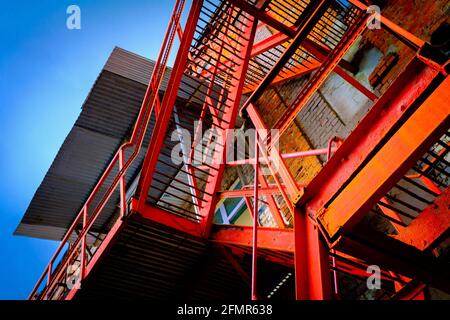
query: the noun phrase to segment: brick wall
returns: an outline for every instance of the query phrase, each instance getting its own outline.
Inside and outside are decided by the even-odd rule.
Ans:
[[[328,141],[335,135],[346,138],[368,111],[373,103],[337,75],[333,73],[326,82],[297,116],[296,122],[313,148],[321,148],[326,147]],[[367,30],[352,49],[353,55],[345,57],[349,61],[355,59],[354,63],[358,65],[360,70],[355,76],[361,83],[378,95],[383,93],[403,70],[414,55],[412,51],[397,39],[384,30]],[[446,0],[431,1],[391,0],[383,10],[383,15],[424,40],[428,42],[432,33],[444,20],[449,20],[450,10],[450,2]],[[297,79],[285,83],[277,87],[276,92],[280,93],[284,104],[289,104],[298,92],[298,88],[308,79]],[[395,55],[396,60],[386,73],[376,83],[376,87],[372,87],[369,82],[372,72],[379,72],[379,65],[385,63],[385,57]],[[272,115],[268,115],[267,124],[273,123]],[[321,161],[326,160],[323,155]]]
[[[280,140],[280,151],[284,153],[326,147],[329,140],[335,136],[346,138],[364,116],[373,104],[372,102],[338,76],[333,74],[302,110]],[[402,71],[415,54],[393,36],[382,30],[367,30],[345,59],[358,65],[360,70],[355,76],[361,83],[380,96]],[[428,41],[432,33],[441,23],[447,19],[450,12],[450,3],[446,0],[431,1],[421,0],[391,0],[383,10],[383,15],[424,40]],[[266,125],[271,128],[295,97],[300,89],[308,79],[304,78],[291,80],[270,89],[258,100],[257,107]],[[286,160],[287,165],[297,181],[307,183],[317,174],[325,160],[325,156]],[[376,82],[376,87],[371,87],[369,80],[371,73],[380,71],[379,64],[385,63],[385,57],[394,54],[397,60]],[[245,176],[247,183],[253,183],[253,167],[245,166],[240,174]],[[227,183],[238,177],[237,171],[229,168]],[[274,225],[267,211],[262,217],[265,225]],[[286,208],[282,208],[289,219]]]
[[[428,1],[430,0],[390,0],[388,4],[382,11],[382,15],[423,40],[429,42],[432,32],[436,30],[442,22],[449,20],[450,12],[450,2],[446,0]],[[394,53],[398,55],[399,59],[390,72],[376,88],[376,91],[383,93],[387,88],[404,69],[406,65],[415,54],[410,49],[396,38],[383,30],[367,30],[363,35],[363,41],[361,45],[369,44],[379,49],[385,56],[390,53]]]

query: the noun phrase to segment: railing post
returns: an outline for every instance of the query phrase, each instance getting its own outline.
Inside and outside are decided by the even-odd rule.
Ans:
[[[41,276],[30,294],[28,298],[33,299],[36,295],[39,288],[47,275],[47,282],[46,286],[43,290],[43,297],[45,298],[52,287],[52,280],[52,264],[60,253],[65,244],[67,244],[70,236],[78,225],[82,215],[84,215],[82,235],[78,237],[72,246],[70,246],[67,253],[70,258],[81,243],[81,259],[83,260],[80,267],[81,275],[81,279],[85,278],[87,265],[86,254],[87,243],[86,245],[87,231],[93,224],[119,183],[121,190],[121,211],[126,213],[126,207],[125,178],[117,175],[95,209],[93,209],[90,222],[87,218],[87,208],[91,200],[97,193],[116,164],[118,153],[116,153],[94,188],[84,206],[64,236],[49,265],[44,270]],[[120,151],[123,152],[123,148],[133,146],[134,148],[126,163],[122,163],[119,171],[127,169],[139,154],[152,111],[155,103],[159,106],[158,93],[163,77],[167,62],[173,43],[173,39],[172,34],[176,31],[173,26],[178,23],[181,16],[185,2],[184,0],[177,0],[173,12],[164,40],[161,50],[151,76],[151,80],[148,86],[129,142],[122,145]],[[199,1],[194,0],[196,10],[200,11]],[[63,267],[67,267],[69,262],[63,259]]]
[[[255,131],[255,142],[254,146],[255,158],[254,156],[255,162],[254,189],[254,196],[253,219],[253,237],[252,260],[252,269],[251,300],[257,300],[257,238],[258,216],[258,198],[259,164],[259,157],[258,132],[258,128]]]
[[[81,247],[80,276],[80,284],[83,279],[84,279],[85,275],[87,261],[86,260],[86,253],[87,245],[86,241],[87,237],[87,232],[83,237],[81,243]],[[82,230],[84,231],[87,225],[88,212],[87,207],[88,206],[84,206],[83,209],[83,226]]]
[[[52,280],[52,269],[53,261],[50,261],[50,262],[47,268],[47,284],[46,286],[47,288],[50,284]],[[43,295],[43,299],[41,300],[47,300],[48,298],[48,292]]]
[[[125,175],[124,173],[120,179],[120,215],[121,217],[125,217],[126,213],[126,188]],[[122,147],[119,151],[119,171],[121,171],[124,165],[124,150]]]
[[[51,281],[52,271],[52,264],[51,262],[48,266],[47,273],[47,286],[49,285]]]

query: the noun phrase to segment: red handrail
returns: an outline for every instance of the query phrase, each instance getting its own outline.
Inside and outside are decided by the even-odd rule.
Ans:
[[[29,300],[36,297],[36,292],[47,275],[47,283],[42,292],[41,297],[45,297],[51,290],[55,284],[54,280],[59,278],[61,270],[65,270],[65,267],[75,253],[81,241],[83,240],[81,254],[82,252],[80,281],[85,276],[84,271],[86,267],[86,260],[84,256],[86,248],[86,237],[88,232],[100,214],[119,182],[121,183],[120,191],[121,207],[125,206],[123,193],[125,192],[124,179],[126,171],[136,158],[141,149],[143,141],[153,109],[155,103],[158,98],[158,94],[165,71],[170,53],[184,7],[185,0],[176,0],[172,14],[160,52],[152,73],[132,134],[130,141],[122,145],[116,153],[94,188],[83,207],[70,226],[57,249],[29,296]],[[68,253],[61,263],[58,274],[52,278],[52,271],[53,265],[60,253],[82,218],[83,218],[83,228],[76,240],[67,251]],[[107,190],[94,210],[90,218],[88,218],[87,213],[88,208],[93,198],[95,197],[116,164],[119,159],[119,171],[110,186]],[[125,163],[123,163],[125,149],[134,146],[133,152]],[[124,207],[121,212],[125,212]]]

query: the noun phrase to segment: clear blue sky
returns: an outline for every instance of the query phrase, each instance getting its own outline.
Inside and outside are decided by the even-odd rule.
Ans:
[[[0,188],[0,299],[21,299],[26,298],[56,247],[56,242],[13,236],[13,232],[80,111],[83,102],[114,46],[118,46],[153,59],[157,56],[175,0],[111,0],[81,1],[49,0],[35,1],[2,1],[0,13],[0,145],[1,149],[0,162],[1,173]],[[81,9],[81,30],[67,30],[66,25],[66,7],[76,3]]]

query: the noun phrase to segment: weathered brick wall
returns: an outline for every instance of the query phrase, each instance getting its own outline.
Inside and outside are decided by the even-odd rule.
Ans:
[[[303,108],[297,117],[295,122],[301,133],[304,140],[308,142],[309,148],[323,148],[327,146],[329,140],[334,136],[346,136],[350,131],[350,129],[339,116],[319,90],[311,99],[307,105]],[[290,80],[273,90],[278,93],[278,97],[282,102],[283,105],[287,105],[292,102],[299,88],[307,81],[306,79]],[[323,163],[327,157],[323,156],[319,158]],[[314,174],[310,174],[307,176],[314,176]]]
[[[294,122],[282,136],[280,142],[280,151],[284,153],[326,147],[330,139],[335,136],[346,138],[374,103],[336,75],[332,75],[326,84],[321,87],[299,114]],[[349,61],[367,69],[360,72],[354,76],[362,83],[380,96],[402,71],[415,54],[393,36],[383,30],[367,30],[351,50],[353,53],[345,57]],[[446,0],[431,1],[423,0],[391,0],[383,10],[383,15],[424,40],[428,41],[432,33],[441,23],[447,19],[450,12],[450,2]],[[271,128],[295,97],[303,85],[309,79],[305,78],[291,80],[270,89],[259,100],[257,104],[258,109],[266,125]],[[321,168],[326,156],[286,160],[287,165],[297,181],[307,183],[314,177]],[[371,71],[379,72],[378,63],[384,63],[383,58],[394,53],[398,58],[387,73],[383,75],[375,88],[370,86],[369,79]],[[253,182],[253,170],[250,166],[246,166],[241,173],[247,178],[249,183]],[[230,169],[228,183],[239,175],[234,170]],[[264,214],[263,219],[269,225],[274,222]],[[341,97],[334,95],[340,89]],[[282,208],[285,213],[287,208]]]
[[[258,100],[257,105],[259,111],[266,125],[271,128],[275,122],[280,117],[287,107],[287,103],[290,103],[290,98],[282,98],[286,95],[297,92],[303,81],[295,81],[277,88],[270,89]],[[312,149],[310,143],[295,120],[280,138],[279,148],[281,153],[287,153]],[[321,164],[316,157],[305,157],[294,159],[287,159],[286,164],[290,169],[293,176],[300,182],[308,183],[321,168]]]
[[[424,0],[391,0],[386,7],[383,8],[382,15],[394,22],[406,30],[425,41],[429,42],[432,32],[436,30],[443,21],[449,21],[450,11],[450,2],[447,0],[438,0],[434,1]],[[382,82],[376,89],[378,92],[383,93],[387,88],[404,69],[406,65],[415,54],[410,49],[396,38],[383,30],[367,30],[363,36],[363,41],[361,45],[369,44],[377,48],[385,55],[393,52],[398,55],[399,60]]]
[[[287,105],[294,96],[290,96],[298,91],[304,80],[292,81],[276,88],[269,89],[258,101],[256,105],[260,114],[268,128],[271,128],[275,122],[280,117],[287,107]],[[293,176],[297,182],[306,184],[310,182],[321,169],[321,163],[317,157],[301,157],[303,158],[289,159],[285,161]],[[279,149],[281,153],[287,153],[312,149],[311,145],[307,138],[303,133],[298,123],[294,121],[280,138]],[[292,223],[292,218],[285,206],[281,206],[281,210],[289,223]],[[262,215],[261,220],[266,221],[272,221],[267,210],[265,215]],[[275,198],[279,203],[283,203],[280,196]],[[268,182],[275,183],[270,178]],[[283,97],[288,95],[288,99]]]
[[[330,138],[336,135],[345,139],[364,116],[373,104],[355,89],[336,75],[332,75],[325,85],[321,87],[310,101],[297,116],[297,123],[313,148],[322,148],[326,146]],[[395,54],[398,59],[375,87],[371,87],[368,80],[370,74],[357,73],[355,76],[359,81],[380,96],[404,69],[415,53],[396,38],[383,30],[367,30],[352,50],[357,53],[349,57],[359,61],[352,61],[361,67],[361,63],[371,64],[363,59],[373,59],[373,68],[377,73],[377,63],[384,63],[383,57]],[[449,20],[450,8],[450,2],[446,0],[431,1],[391,0],[383,10],[382,14],[412,33],[428,42],[431,35],[444,20]],[[295,90],[307,79],[299,79],[287,82],[279,86],[276,90],[281,96],[285,104],[290,104],[299,90]],[[348,100],[349,104],[358,105],[358,109],[347,113],[334,94],[333,90],[341,90],[343,86],[347,90],[342,90],[341,99]],[[374,60],[380,57],[367,53],[374,48],[383,55],[380,60]],[[268,118],[268,123],[276,121]],[[320,160],[326,160],[323,155]]]

